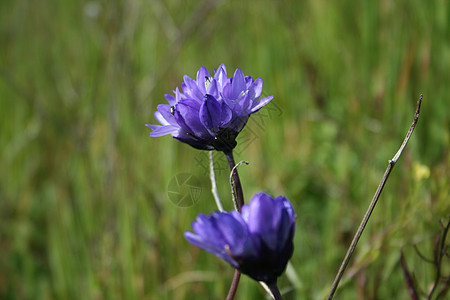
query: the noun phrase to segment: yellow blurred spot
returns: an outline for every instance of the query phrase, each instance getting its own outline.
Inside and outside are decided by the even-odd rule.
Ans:
[[[430,170],[428,166],[421,164],[418,162],[414,162],[413,167],[413,171],[415,180],[418,181],[420,181],[429,178],[430,174]]]

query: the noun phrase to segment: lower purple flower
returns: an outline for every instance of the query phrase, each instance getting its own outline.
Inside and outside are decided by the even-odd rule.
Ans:
[[[211,253],[224,260],[241,272],[256,280],[265,282],[269,285],[276,282],[277,278],[283,273],[289,260],[293,253],[293,238],[295,230],[295,214],[291,204],[287,198],[281,196],[274,198],[265,193],[261,192],[253,196],[249,205],[243,205],[241,214],[235,211],[229,212],[215,212],[208,216],[200,214],[192,225],[194,233],[186,231],[185,236],[189,242]]]

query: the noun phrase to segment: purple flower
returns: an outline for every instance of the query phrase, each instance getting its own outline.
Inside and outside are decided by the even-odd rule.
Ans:
[[[186,231],[185,236],[189,242],[209,252],[226,261],[241,272],[258,281],[264,281],[269,285],[276,282],[277,277],[283,273],[287,264],[293,253],[293,239],[295,228],[295,214],[291,204],[287,198],[281,196],[274,198],[265,193],[261,192],[253,196],[249,205],[243,205],[241,214],[235,211],[229,212],[215,212],[208,216],[200,214],[192,225],[194,233]]]
[[[169,104],[161,104],[157,106],[157,110],[154,115],[156,119],[161,125],[145,124],[153,130],[149,136],[156,137],[171,134],[175,139],[188,144],[198,149],[228,151],[236,146],[236,137],[248,120],[249,116],[257,111],[273,99],[273,95],[259,100],[262,90],[262,79],[253,80],[251,76],[245,76],[241,70],[237,68],[232,78],[228,78],[225,65],[221,64],[212,77],[204,66],[198,70],[196,80],[184,75],[184,81],[181,85],[182,91],[177,88],[173,91],[174,95],[164,94]]]

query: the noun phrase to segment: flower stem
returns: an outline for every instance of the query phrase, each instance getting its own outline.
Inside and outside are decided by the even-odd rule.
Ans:
[[[414,117],[413,121],[407,134],[402,144],[392,160],[389,160],[388,166],[374,195],[353,239],[335,278],[330,291],[328,295],[327,300],[331,300],[334,295],[345,270],[355,249],[358,242],[377,203],[384,186],[394,166],[402,153],[412,134],[414,130],[418,120],[420,111],[421,103],[423,95],[421,94],[417,103],[416,111]]]
[[[226,300],[233,300],[237,291],[237,289],[239,282],[241,273],[237,270],[235,270],[235,271],[231,286],[230,287]]]
[[[235,182],[233,177],[235,172],[236,172],[238,167],[242,164],[247,164],[248,166],[248,162],[246,161],[241,161],[233,167],[230,173],[230,175],[229,179],[231,188],[232,200],[234,204],[235,208],[236,211],[240,211],[240,209],[238,209],[238,203],[236,193],[236,187],[234,182]]]
[[[238,173],[236,169],[235,169],[232,175],[236,191],[237,201],[237,208],[238,212],[240,212],[242,207],[244,204],[244,200],[242,188]],[[236,293],[240,278],[240,272],[236,270],[235,271],[233,279],[233,280],[231,285],[226,300],[230,300],[234,299]],[[228,161],[230,169],[230,171],[233,171],[234,166],[235,168],[235,163],[233,155],[232,150],[229,151],[224,153]]]
[[[275,300],[282,300],[282,297],[280,292],[276,284],[277,283],[275,283],[268,285],[268,286],[271,292],[274,299]]]
[[[213,151],[209,151],[210,170],[211,190],[212,193],[219,211],[221,212],[224,211],[220,198],[218,194],[216,182],[215,177],[214,166],[213,155]]]
[[[234,169],[235,165],[235,163],[232,151],[228,151],[230,152],[224,152],[229,164],[230,170],[231,172],[232,170],[232,175],[235,187],[237,199],[237,209],[240,213],[242,207],[244,204],[244,200],[242,188],[237,169]]]

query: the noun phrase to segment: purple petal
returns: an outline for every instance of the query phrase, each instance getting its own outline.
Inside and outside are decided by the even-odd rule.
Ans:
[[[252,99],[251,98],[249,94],[245,94],[247,95],[243,95],[238,101],[239,105],[239,110],[237,113],[241,116],[247,116],[251,114]],[[235,110],[236,112],[236,109]]]
[[[211,145],[200,139],[186,132],[182,129],[180,128],[176,135],[173,135],[174,138],[179,141],[187,144],[197,149],[204,150],[214,150],[215,148]]]
[[[198,87],[202,93],[202,94],[206,94],[206,86],[205,84],[206,78],[210,78],[211,77],[208,71],[205,67],[202,66],[197,73],[197,77],[196,79]]]
[[[209,130],[212,135],[217,131],[219,126],[221,122],[221,104],[213,97],[209,95],[206,95],[206,98],[200,108],[200,119],[204,126]]]
[[[184,94],[189,98],[194,99],[198,101],[202,101],[203,97],[203,95],[198,86],[196,81],[190,78],[189,76],[185,75],[184,74],[183,80],[184,78],[185,88],[184,87],[183,90]]]
[[[160,124],[165,125],[170,125],[170,123],[166,120],[165,119],[162,115],[160,111],[156,110],[154,114],[155,118]]]
[[[155,131],[153,131],[148,135],[152,137],[156,137],[163,136],[169,134],[176,134],[179,129],[180,128],[175,126],[169,125],[165,126],[153,125],[147,124],[145,125]],[[155,126],[160,126],[158,127]]]
[[[248,120],[248,115],[244,115],[240,116],[238,115],[234,115],[232,119],[229,123],[226,124],[226,128],[228,128],[232,129],[236,132],[240,132],[247,122]],[[236,109],[235,110],[236,112]]]
[[[192,227],[194,232],[208,242],[209,244],[214,245],[219,248],[223,248],[225,242],[220,232],[215,224],[215,220],[218,213],[213,213],[212,215],[208,216],[201,214],[198,216],[196,222],[192,222]]]
[[[147,127],[148,127],[153,130],[153,131],[159,129],[157,128],[164,127],[160,125],[146,124],[144,125]]]
[[[215,72],[214,77],[215,78],[218,84],[219,90],[222,90],[224,86],[228,81],[226,68],[224,64],[221,64],[216,72]]]
[[[245,82],[247,90],[250,86],[251,86],[253,82],[253,78],[250,76],[245,76]]]
[[[280,196],[274,199],[280,205],[284,208],[283,209],[287,211],[292,222],[295,222],[295,213],[291,203],[290,202],[286,197]]]
[[[208,86],[206,94],[208,94],[214,97],[214,98],[219,99],[219,91],[217,85],[217,81],[214,79],[212,79]]]
[[[211,246],[208,242],[204,240],[200,237],[188,231],[185,232],[185,237],[189,242],[198,247],[208,252],[209,252],[222,259],[229,263],[229,264],[235,268],[239,268],[239,263],[234,259],[227,254],[225,250],[225,248],[221,249],[214,247],[216,246]]]
[[[226,101],[229,106],[233,109],[236,104],[237,100],[233,98],[232,89],[232,85],[230,82],[226,82],[222,90],[222,94],[224,101]]]
[[[221,105],[221,122],[219,126],[223,127],[223,126],[227,124],[232,120],[233,114],[231,108],[227,105],[225,101],[223,101]]]
[[[259,100],[258,102],[254,103],[254,105],[252,109],[251,108],[251,113],[255,113],[256,112],[271,101],[273,98],[273,96],[269,96]]]
[[[248,204],[244,204],[241,209],[241,215],[244,221],[248,224],[249,222],[250,206]],[[252,198],[253,199],[254,195]]]
[[[172,95],[168,94],[164,94],[164,96],[171,106],[175,105],[177,101],[176,102],[176,98]]]
[[[284,247],[290,236],[292,224],[292,219],[289,211],[285,208],[283,203],[281,203],[283,206],[281,212],[281,216],[280,220],[278,224],[277,237],[277,251],[279,251]],[[282,197],[278,197],[275,201],[279,198],[281,198]]]
[[[260,96],[262,92],[262,90],[263,84],[262,79],[259,78],[255,80],[249,88],[249,95],[252,99],[258,99]]]
[[[200,103],[192,99],[184,99],[175,106],[175,118],[177,122],[184,130],[193,135],[202,139],[208,140],[212,138],[212,137],[202,123],[199,117]]]
[[[263,193],[257,193],[252,199],[250,203],[250,209],[248,219],[249,232],[259,235],[261,238],[270,249],[275,250],[277,247],[277,232],[276,230],[281,217],[281,208],[273,202],[274,201],[270,195]]]
[[[238,219],[236,219],[234,215],[229,213],[218,213],[216,212],[209,216],[205,216],[201,214],[197,217],[197,221],[192,223],[192,228],[196,234],[187,231],[185,234],[186,239],[193,244],[207,251],[212,253],[228,262],[233,266],[237,268],[238,264],[236,260],[229,256],[226,250],[227,245],[229,249],[238,248],[242,248],[243,241],[246,237],[242,237],[246,225]]]
[[[242,246],[243,242],[247,237],[248,233],[246,224],[245,224],[240,216],[233,215],[228,213],[221,215],[217,222],[217,227],[221,232],[225,242],[229,245],[232,250],[237,246]]]
[[[230,96],[229,94],[230,99],[238,99],[242,91],[246,90],[246,85],[244,75],[242,71],[238,68],[235,72],[232,80],[231,87]]]
[[[176,101],[177,104],[180,100],[187,98],[186,97],[182,92],[180,92],[178,87],[175,87],[177,88],[173,91],[175,95]],[[182,83],[182,87],[183,85],[185,83]]]
[[[176,126],[178,125],[174,117],[171,112],[171,106],[163,104],[161,104],[157,106],[157,112],[155,112],[155,117],[161,124],[166,125],[172,125]],[[164,120],[164,124],[163,122]]]

